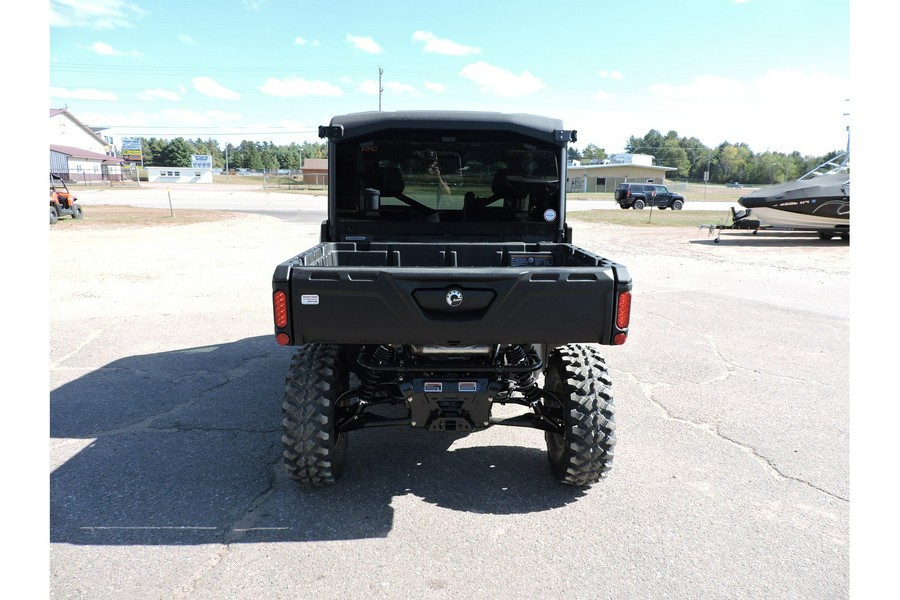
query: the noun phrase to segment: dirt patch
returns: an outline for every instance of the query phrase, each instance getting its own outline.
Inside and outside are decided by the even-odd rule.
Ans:
[[[222,211],[191,209],[180,209],[173,211],[162,209],[103,205],[84,208],[84,218],[79,220],[68,217],[61,217],[57,223],[51,226],[52,230],[62,231],[71,230],[103,230],[129,228],[134,229],[146,227],[179,226],[228,220],[242,217],[239,213]]]

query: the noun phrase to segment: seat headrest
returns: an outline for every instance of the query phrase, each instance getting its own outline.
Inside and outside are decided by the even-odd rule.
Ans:
[[[380,190],[381,196],[396,197],[402,194],[405,186],[400,168],[395,167],[379,167],[377,173],[377,181],[375,187]]]

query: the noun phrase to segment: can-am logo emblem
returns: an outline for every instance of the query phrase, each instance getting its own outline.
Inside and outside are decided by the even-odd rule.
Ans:
[[[452,289],[447,293],[446,297],[446,301],[449,306],[453,307],[457,307],[462,303],[463,299],[463,295],[461,291],[457,289]]]

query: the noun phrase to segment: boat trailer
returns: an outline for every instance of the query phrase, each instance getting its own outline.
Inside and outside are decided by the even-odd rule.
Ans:
[[[828,240],[834,237],[839,237],[844,240],[849,240],[849,227],[844,231],[831,228],[827,229],[801,228],[765,225],[757,219],[750,218],[753,210],[749,208],[736,211],[733,207],[730,207],[732,223],[728,224],[702,224],[698,225],[699,230],[708,230],[707,238],[715,230],[716,236],[713,240],[716,244],[720,242],[721,230],[741,230],[748,231],[754,236],[760,231],[773,231],[817,233],[820,239]]]

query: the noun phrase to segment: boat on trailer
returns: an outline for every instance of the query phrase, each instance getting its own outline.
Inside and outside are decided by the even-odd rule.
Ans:
[[[850,216],[850,185],[849,162],[844,153],[817,167],[797,180],[761,189],[739,198],[738,203],[760,222],[760,226],[774,229],[818,232],[825,240],[835,236],[849,236]]]

